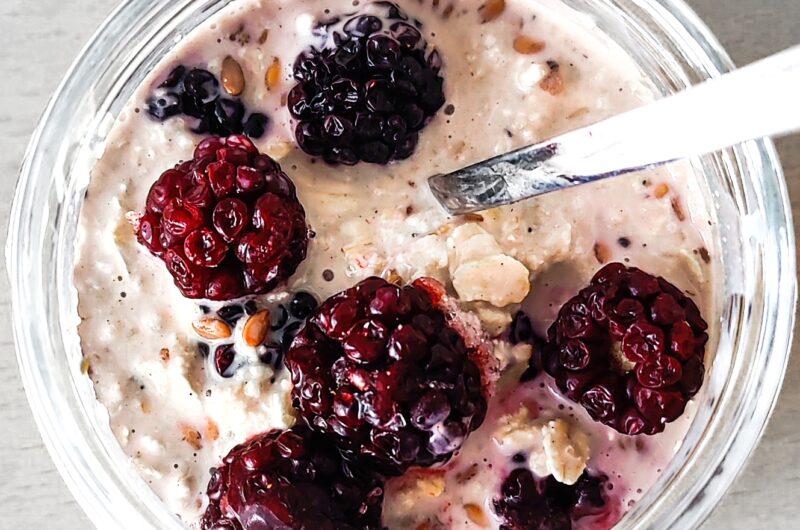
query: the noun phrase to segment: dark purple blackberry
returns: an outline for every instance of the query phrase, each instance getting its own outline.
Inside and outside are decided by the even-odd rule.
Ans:
[[[666,425],[681,416],[688,402],[699,390],[703,382],[705,345],[708,339],[707,326],[696,304],[675,286],[662,277],[655,277],[635,267],[628,267],[620,263],[609,263],[598,271],[589,284],[562,306],[556,319],[548,330],[548,341],[541,354],[542,366],[556,381],[560,390],[569,398],[583,406],[592,418],[628,435],[653,434],[663,431]]]
[[[494,499],[494,507],[497,514],[503,521],[500,530],[571,530],[575,520],[588,515],[596,515],[604,510],[607,504],[603,491],[606,478],[590,476],[585,472],[574,485],[566,485],[558,482],[552,477],[537,480],[528,468],[515,468],[502,483],[500,496]]]
[[[355,468],[341,457],[328,441],[303,426],[297,426],[287,431],[275,430],[258,435],[245,443],[234,447],[224,459],[220,467],[212,470],[207,489],[209,503],[201,522],[202,530],[307,529],[324,530],[377,530],[381,528],[380,520],[384,490],[382,480],[366,470]]]
[[[164,172],[150,189],[136,232],[139,242],[163,261],[184,297],[216,300],[229,300],[247,295],[269,292],[288,279],[305,258],[309,235],[304,210],[296,196],[294,185],[276,162],[266,155],[260,154],[251,140],[241,134],[225,138],[211,137],[202,140],[195,149],[194,158]]]
[[[461,446],[467,436],[482,423],[486,410],[480,371],[473,358],[476,354],[450,325],[440,309],[432,280],[420,280],[402,288],[374,276],[323,302],[297,336],[286,355],[286,363],[292,373],[294,406],[311,427],[330,436],[349,457],[388,475],[400,474],[412,465],[427,466],[448,460]]]
[[[260,138],[264,133],[269,123],[269,118],[264,114],[255,112],[248,114],[241,100],[222,97],[218,80],[211,72],[197,68],[189,70],[184,65],[179,65],[171,71],[165,79],[153,92],[146,102],[147,112],[159,122],[181,114],[198,120],[191,130],[197,134],[227,136],[234,134],[245,134],[253,138]]]
[[[290,112],[298,121],[294,134],[299,145],[308,154],[321,157],[328,162],[352,165],[360,161],[381,164],[408,158],[417,146],[419,133],[444,103],[443,79],[440,74],[441,59],[436,49],[427,54],[428,46],[422,36],[420,22],[410,20],[397,6],[388,2],[374,2],[365,5],[361,12],[337,18],[319,28],[318,34],[325,40],[319,47],[308,49],[295,60],[294,76],[298,83],[290,91],[287,104]]]

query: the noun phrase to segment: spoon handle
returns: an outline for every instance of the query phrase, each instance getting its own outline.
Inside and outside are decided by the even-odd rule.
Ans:
[[[796,46],[747,66],[655,102],[532,146],[519,149],[445,175],[436,175],[429,179],[430,188],[441,204],[452,214],[473,212],[525,199],[556,190],[715,151],[750,139],[784,134],[800,129],[800,46]]]

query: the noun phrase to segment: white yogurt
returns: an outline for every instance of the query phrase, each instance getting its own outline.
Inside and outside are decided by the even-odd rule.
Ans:
[[[556,309],[606,261],[624,261],[665,277],[688,291],[709,315],[713,264],[702,259],[707,248],[712,254],[711,222],[690,168],[682,166],[617,178],[497,209],[469,219],[448,218],[426,189],[425,178],[587,124],[637,106],[654,98],[632,61],[604,38],[588,19],[551,0],[509,0],[500,17],[482,25],[477,12],[482,0],[460,0],[445,20],[446,2],[398,2],[404,10],[424,21],[424,36],[443,55],[447,107],[421,132],[418,150],[410,159],[388,165],[330,166],[311,160],[294,145],[291,119],[282,102],[292,85],[290,65],[311,40],[310,29],[318,17],[353,10],[353,0],[237,0],[189,35],[159,64],[117,119],[94,169],[81,215],[75,281],[79,294],[80,336],[98,398],[108,410],[112,430],[147,482],[188,527],[198,527],[209,471],[234,445],[261,431],[290,426],[294,420],[288,398],[290,383],[287,373],[253,369],[225,381],[209,373],[196,348],[191,322],[200,315],[197,302],[183,298],[162,263],[137,243],[125,214],[142,209],[149,187],[164,170],[189,157],[199,137],[189,132],[182,117],[156,123],[142,109],[149,90],[177,64],[204,67],[218,75],[223,57],[230,54],[242,65],[247,83],[242,98],[249,109],[269,114],[273,124],[257,146],[278,159],[295,184],[316,237],[310,242],[309,255],[284,289],[310,289],[323,298],[367,276],[391,271],[407,281],[422,275],[437,277],[450,286],[466,251],[456,235],[458,225],[473,223],[494,252],[460,276],[455,286],[464,293],[482,281],[502,278],[502,262],[531,277],[530,294],[517,297],[517,284],[505,284],[502,298],[473,288],[465,308],[476,312],[492,335],[505,327],[521,301],[541,333],[553,319]],[[620,514],[647,489],[672,457],[691,419],[691,411],[660,435],[633,440],[600,425],[563,398],[542,378],[493,401],[487,420],[447,468],[443,493],[430,499],[403,486],[401,478],[390,483],[385,503],[385,523],[392,529],[412,528],[435,515],[445,528],[468,528],[464,504],[483,506],[497,529],[490,507],[504,472],[491,437],[497,418],[533,401],[541,418],[567,417],[590,436],[589,469],[607,474],[613,481],[611,496]],[[564,89],[555,96],[542,88],[548,60],[557,60]],[[521,35],[545,42],[543,51],[528,56],[513,50],[514,39]],[[277,60],[283,73],[279,87],[265,88],[265,70]],[[464,482],[460,472],[478,463],[473,479]],[[322,280],[324,270],[334,271],[333,281]]]

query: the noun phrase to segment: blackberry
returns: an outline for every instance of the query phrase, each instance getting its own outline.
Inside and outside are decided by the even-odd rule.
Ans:
[[[140,217],[136,232],[139,242],[164,261],[177,286],[186,297],[228,300],[250,294],[267,293],[292,275],[301,261],[305,258],[309,234],[303,208],[296,196],[294,185],[276,162],[266,155],[261,154],[246,136],[235,135],[227,138],[209,137],[196,147],[193,159],[182,163],[162,174],[149,190],[144,214]]]
[[[245,443],[234,447],[224,458],[220,467],[213,470],[207,488],[209,502],[201,522],[201,530],[235,530],[260,529],[379,530],[383,492],[383,482],[367,471],[355,468],[341,457],[330,443],[301,425],[285,431],[274,430],[258,435]]]
[[[607,503],[603,491],[606,480],[604,476],[597,477],[584,473],[573,486],[561,484],[551,476],[544,479],[537,479],[528,468],[515,468],[502,483],[500,494],[494,501],[495,511],[502,521],[500,530],[571,530],[576,520],[589,515],[596,515],[604,510]]]
[[[482,423],[486,410],[480,370],[472,358],[474,353],[448,322],[428,288],[432,280],[419,281],[402,288],[374,276],[327,299],[311,316],[292,344],[285,357],[293,380],[292,402],[310,427],[331,437],[348,457],[390,475],[398,475],[412,465],[427,466],[448,460],[461,446],[467,435]]]
[[[361,161],[379,164],[409,158],[416,148],[420,132],[445,102],[441,70],[441,58],[436,50],[429,51],[421,32],[421,22],[413,21],[394,4],[387,2],[374,2],[365,5],[360,12],[336,18],[317,29],[324,42],[303,52],[294,63],[294,76],[298,83],[289,92],[287,104],[291,115],[297,119],[295,137],[300,147],[308,154],[321,157],[329,163],[352,165]]]
[[[596,273],[589,285],[562,306],[555,321],[548,330],[547,343],[542,352],[541,365],[556,381],[562,392],[585,408],[591,417],[625,434],[653,434],[663,431],[666,424],[678,418],[684,411],[687,401],[697,393],[703,381],[705,345],[708,339],[707,326],[694,302],[667,280],[619,263],[610,263]]]
[[[189,69],[183,65],[177,65],[146,100],[147,113],[160,122],[181,114],[197,120],[195,126],[191,130],[196,133],[224,136],[236,134],[245,134],[252,138],[259,138],[264,135],[270,119],[264,114],[256,112],[248,114],[241,100],[222,97],[219,80],[209,71],[197,68]]]

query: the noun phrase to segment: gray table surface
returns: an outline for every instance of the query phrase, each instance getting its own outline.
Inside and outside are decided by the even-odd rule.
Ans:
[[[5,235],[13,186],[28,138],[50,94],[69,65],[95,28],[116,4],[118,0],[1,0],[0,5],[0,71],[5,79],[0,85],[0,190],[0,227]],[[4,382],[0,397],[0,528],[72,529],[91,528],[89,523],[63,483],[45,450],[32,420],[18,375],[8,315],[10,311],[6,275],[4,270],[0,279],[0,379]],[[765,435],[746,468],[722,502],[705,524],[708,529],[779,529],[800,528],[800,504],[797,492],[800,487],[800,385],[795,384],[800,376],[800,356],[795,354],[790,364],[786,383]],[[800,42],[800,0],[689,0],[739,65]],[[800,135],[778,141],[796,219],[800,218]]]

